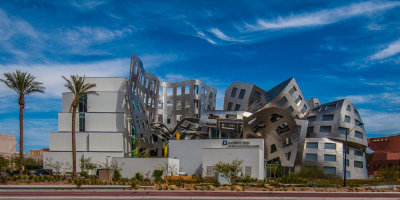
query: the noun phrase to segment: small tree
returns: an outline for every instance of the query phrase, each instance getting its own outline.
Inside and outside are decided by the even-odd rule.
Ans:
[[[9,168],[9,164],[10,164],[9,160],[1,156],[0,157],[0,171],[5,171]]]
[[[229,183],[230,186],[232,186],[232,181],[236,179],[237,178],[239,173],[243,171],[242,170],[241,164],[244,162],[241,160],[236,159],[231,162],[232,163],[228,163],[218,162],[216,165],[216,171],[222,174],[221,175],[221,176],[227,179]]]
[[[89,172],[90,172],[98,167],[98,165],[96,163],[92,162],[91,158],[89,157],[87,158],[81,158],[80,161],[80,165],[81,171],[85,172],[85,174],[89,174]]]
[[[394,166],[389,166],[391,167],[380,168],[377,172],[377,178],[382,180],[385,181],[388,185],[388,187],[392,185],[393,183],[397,181],[397,180],[400,176],[399,170],[398,168]]]
[[[156,181],[161,181],[162,180],[162,176],[164,171],[161,169],[156,169],[152,172],[154,173],[152,174]]]

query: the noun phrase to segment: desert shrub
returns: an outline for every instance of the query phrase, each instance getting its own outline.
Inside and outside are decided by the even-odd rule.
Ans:
[[[161,181],[162,180],[162,176],[164,171],[160,169],[155,169],[153,172],[152,176],[154,177],[156,181]]]

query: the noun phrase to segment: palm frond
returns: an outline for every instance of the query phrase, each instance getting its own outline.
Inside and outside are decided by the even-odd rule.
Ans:
[[[4,73],[5,79],[0,79],[1,83],[2,82],[10,88],[17,92],[20,96],[27,95],[37,92],[42,93],[44,93],[45,87],[42,86],[43,83],[35,81],[36,77],[26,72],[22,72],[18,70],[15,71],[17,72],[8,73]]]

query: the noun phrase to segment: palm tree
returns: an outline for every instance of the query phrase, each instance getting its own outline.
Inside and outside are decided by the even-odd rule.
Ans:
[[[70,113],[72,108],[72,129],[71,133],[72,139],[72,151],[73,173],[73,180],[75,180],[77,176],[76,171],[76,148],[75,127],[76,112],[78,107],[79,102],[79,98],[87,96],[89,94],[98,94],[94,91],[88,91],[91,89],[96,86],[96,84],[90,83],[85,83],[85,77],[81,77],[77,75],[71,75],[71,80],[68,80],[66,77],[62,76],[62,77],[67,83],[64,85],[74,94],[74,98],[71,104],[70,111]]]
[[[17,92],[19,96],[20,114],[19,112],[20,133],[19,144],[20,148],[19,170],[19,176],[23,176],[23,165],[24,161],[23,144],[23,113],[25,106],[25,96],[37,92],[44,93],[45,87],[43,87],[41,82],[35,81],[36,77],[35,77],[30,74],[26,72],[22,72],[16,69],[16,72],[10,73],[4,73],[5,79],[0,79],[1,83],[2,82],[10,88]]]

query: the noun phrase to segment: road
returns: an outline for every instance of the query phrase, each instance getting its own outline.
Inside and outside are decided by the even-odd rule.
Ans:
[[[106,191],[92,190],[88,191],[84,190],[77,191],[75,190],[65,191],[43,190],[35,190],[33,191],[0,191],[0,199],[353,199],[351,200],[360,199],[400,199],[400,193],[364,193],[356,192],[352,193],[308,192],[227,192],[208,192],[186,191],[134,191],[118,190]]]

